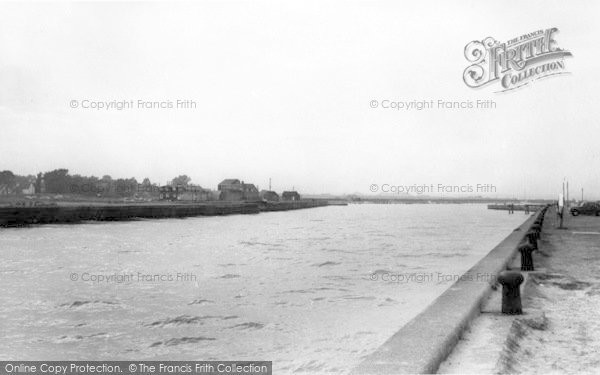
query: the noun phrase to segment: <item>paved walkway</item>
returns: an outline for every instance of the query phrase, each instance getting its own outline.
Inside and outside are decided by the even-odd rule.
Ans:
[[[522,291],[524,295],[524,315],[517,317],[504,316],[493,311],[499,301],[497,296],[491,296],[490,303],[492,310],[482,314],[473,323],[471,330],[464,337],[449,358],[440,368],[441,373],[513,373],[536,374],[560,373],[579,374],[583,373],[596,374],[600,371],[600,293],[600,217],[585,216],[565,217],[564,229],[556,229],[558,221],[552,209],[546,216],[539,253],[534,257],[536,271],[529,274],[527,284]]]

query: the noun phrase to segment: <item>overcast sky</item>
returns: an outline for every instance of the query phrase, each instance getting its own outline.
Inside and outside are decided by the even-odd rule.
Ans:
[[[564,177],[570,180],[572,195],[579,195],[583,186],[588,198],[600,199],[599,58],[600,4],[591,0],[566,3],[555,1],[280,1],[216,1],[197,3],[0,3],[0,170],[8,169],[21,175],[65,167],[73,174],[138,178],[162,183],[180,174],[188,174],[195,183],[214,189],[223,178],[239,178],[266,188],[270,176],[276,191],[295,188],[305,193],[369,193],[370,184],[410,185],[415,184],[473,185],[479,183],[496,185],[497,193],[487,196],[514,197],[557,197]],[[560,29],[555,41],[574,55],[564,61],[570,74],[540,80],[519,90],[498,94],[499,85],[474,90],[465,85],[461,76],[468,63],[463,54],[466,43],[490,36],[502,41],[551,26]],[[497,109],[400,111],[370,107],[371,100],[495,100]],[[176,101],[195,100],[197,109],[157,109],[99,110],[81,108],[83,101]]]

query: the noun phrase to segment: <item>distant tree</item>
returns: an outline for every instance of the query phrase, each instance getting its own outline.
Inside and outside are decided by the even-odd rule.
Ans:
[[[176,185],[186,186],[191,182],[191,178],[186,175],[181,175],[177,177],[176,177],[172,180],[172,184],[178,186]]]
[[[69,193],[78,194],[84,194],[89,193],[91,187],[86,184],[86,179],[82,176],[77,174],[77,175],[70,176],[69,181],[69,186],[68,191]]]
[[[96,177],[90,177],[78,175],[74,175],[69,177],[69,193],[77,194],[82,195],[89,196],[93,196],[99,193],[98,180]]]
[[[158,186],[156,184],[152,184],[151,180],[148,178],[144,178],[144,179],[141,186],[139,187],[138,192],[139,193],[143,193],[147,195],[158,195],[160,191]]]
[[[139,184],[136,178],[134,177],[132,177],[128,179],[127,178],[126,182],[128,186],[130,186],[132,193],[135,193],[137,190]]]
[[[87,177],[88,183],[93,184],[91,185],[97,186],[100,180],[97,177],[93,176],[89,176],[91,177]]]
[[[132,196],[141,191],[138,182],[135,177],[124,179],[115,179],[114,181],[110,175],[105,175],[100,179],[94,176],[86,176],[77,174],[73,175],[69,175],[68,169],[62,168],[43,173],[38,173],[37,177],[33,175],[21,176],[13,174],[11,171],[0,171],[0,184],[2,188],[7,187],[9,192],[20,194],[34,183],[35,193],[42,193],[43,188],[45,193],[57,194],[74,194],[86,196],[118,196],[125,197]],[[150,180],[146,178],[143,183],[151,186]]]
[[[0,172],[0,185],[5,185],[9,190],[9,191],[13,190],[16,186],[16,176],[12,173],[14,172],[7,170],[5,170]]]
[[[99,181],[97,184],[99,193],[103,195],[110,194],[111,190],[112,180],[111,176],[107,175],[104,175]]]
[[[85,195],[95,196],[100,193],[101,193],[99,186],[99,181],[100,181],[97,177],[93,176],[89,176],[91,177],[84,177],[84,183],[86,187],[86,190]]]
[[[70,192],[70,177],[67,169],[59,169],[48,172],[46,172],[43,177],[45,182],[46,190],[49,193],[62,194]]]
[[[117,195],[124,197],[133,196],[137,192],[138,182],[134,177],[129,179],[118,179],[114,181],[115,191]]]

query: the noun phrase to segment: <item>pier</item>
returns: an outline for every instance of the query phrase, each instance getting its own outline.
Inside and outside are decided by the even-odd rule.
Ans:
[[[546,206],[546,203],[537,203],[525,204],[521,203],[515,204],[507,203],[509,204],[489,204],[486,208],[494,210],[517,211],[534,212]]]

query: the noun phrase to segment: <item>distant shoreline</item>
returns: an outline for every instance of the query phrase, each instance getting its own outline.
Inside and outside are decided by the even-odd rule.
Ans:
[[[120,221],[147,218],[178,218],[198,216],[216,216],[238,214],[257,214],[261,212],[284,211],[320,207],[340,204],[323,200],[311,200],[272,202],[229,202],[219,201],[199,203],[148,202],[144,203],[107,203],[89,202],[85,203],[61,202],[63,204],[0,207],[0,227],[15,227],[39,224],[75,223],[87,221]]]
[[[113,197],[106,196],[102,197],[88,196],[76,194],[36,194],[34,195],[0,195],[0,207],[11,207],[56,205],[60,206],[93,205],[128,205],[151,204],[155,205],[210,204],[254,203],[265,202],[260,200],[239,201],[213,200],[190,201],[186,200],[163,200],[151,198]],[[373,197],[357,195],[334,195],[322,194],[318,195],[304,194],[301,201],[326,201],[330,204],[360,204],[364,203],[377,204],[484,204],[503,207],[510,204],[515,204],[515,209],[519,205],[543,206],[556,201],[549,199],[526,199],[522,200],[514,198],[455,197],[435,197],[423,196],[415,197],[411,196],[405,197],[392,196],[388,197]],[[273,201],[267,201],[271,203],[278,203]],[[290,201],[280,201],[285,203]]]

